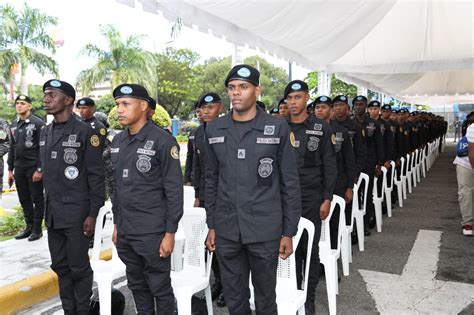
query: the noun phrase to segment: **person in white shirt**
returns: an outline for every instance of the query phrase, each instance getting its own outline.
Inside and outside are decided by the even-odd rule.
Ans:
[[[463,234],[467,236],[473,236],[473,231],[472,227],[473,221],[474,193],[474,172],[473,168],[474,162],[474,112],[471,112],[467,117],[468,123],[468,127],[466,131],[465,138],[462,137],[457,148],[457,155],[453,163],[456,165],[456,169],[458,186],[458,198],[462,220],[461,219],[461,224],[463,227]]]

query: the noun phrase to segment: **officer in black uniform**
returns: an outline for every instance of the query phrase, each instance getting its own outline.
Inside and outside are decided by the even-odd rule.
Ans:
[[[334,194],[344,198],[346,202],[346,211],[350,212],[353,195],[353,187],[357,172],[356,169],[354,152],[347,129],[343,127],[333,120],[331,120],[333,103],[330,97],[326,96],[320,96],[314,101],[316,117],[320,118],[330,125],[335,141],[334,147],[335,147],[337,167],[337,177]],[[337,241],[339,222],[339,213],[340,209],[336,207],[330,221],[331,243],[331,247],[336,250],[337,247]],[[351,218],[350,215],[346,220],[347,225],[351,224]]]
[[[223,111],[223,107],[220,96],[217,94],[209,91],[201,96],[198,102],[198,108],[200,108],[203,124],[196,129],[195,134],[192,175],[192,183],[195,190],[195,207],[206,207],[205,198],[205,172],[206,158],[205,154],[206,146],[206,141],[205,132],[207,124],[218,118],[220,113]],[[211,288],[212,300],[218,299],[217,306],[224,307],[225,303],[222,291],[222,286],[219,268],[216,257],[214,255],[212,262],[212,269],[214,273],[214,283]]]
[[[296,233],[301,211],[299,184],[295,156],[290,144],[290,131],[286,121],[271,116],[256,106],[256,100],[260,92],[259,79],[260,74],[257,69],[245,64],[233,67],[227,76],[225,83],[233,108],[232,112],[208,124],[206,128],[207,145],[206,184],[206,200],[207,222],[210,229],[206,244],[211,251],[216,250],[221,272],[224,297],[231,314],[250,314],[249,272],[251,272],[255,295],[255,301],[257,314],[276,314],[277,310],[275,289],[278,253],[284,260],[292,254],[292,238]]]
[[[2,185],[1,184],[0,195],[0,200],[2,197],[3,184],[4,166],[4,162],[3,157],[9,152],[9,148],[10,130],[9,126],[6,120],[0,118],[0,177]]]
[[[155,314],[155,299],[159,314],[174,314],[174,297],[170,275],[170,256],[174,246],[174,236],[177,230],[179,221],[183,213],[183,191],[181,169],[179,159],[179,147],[173,136],[147,119],[148,108],[154,105],[144,87],[136,84],[121,84],[113,90],[120,124],[129,127],[114,138],[111,147],[111,158],[115,168],[115,189],[112,200],[116,226],[113,238],[120,258],[125,263],[128,285],[133,294],[138,314]]]
[[[88,250],[89,238],[94,232],[96,217],[104,202],[104,174],[99,137],[94,132],[89,125],[75,118],[71,113],[74,106],[75,90],[69,83],[57,80],[49,80],[43,86],[45,111],[54,116],[54,122],[42,129],[40,140],[40,148],[41,166],[43,170],[43,182],[45,190],[46,222],[48,229],[48,241],[52,262],[51,267],[58,276],[60,296],[65,314],[88,314],[92,287],[93,274],[89,262]]]
[[[40,130],[46,125],[41,119],[31,113],[32,106],[30,97],[23,95],[19,95],[16,99],[15,104],[18,117],[12,124],[10,129],[11,135],[9,152],[8,157],[8,178],[10,187],[15,180],[18,195],[24,214],[26,225],[26,229],[14,238],[21,239],[27,238],[30,242],[42,238],[42,222],[44,214],[44,199],[43,194],[42,171],[40,166],[39,149],[39,144]]]
[[[187,151],[183,181],[184,181],[185,185],[190,186],[192,185],[191,174],[192,174],[193,160],[194,149],[195,131],[197,129],[193,129],[189,132],[188,136]],[[193,106],[194,108],[195,113],[200,123],[202,124],[201,110],[198,106],[198,101],[196,101]]]
[[[271,109],[267,112],[272,116],[276,117],[280,117],[279,114],[279,108],[277,107],[275,107]]]
[[[104,148],[106,143],[107,135],[107,130],[104,124],[98,120],[95,116],[96,108],[95,102],[90,98],[86,97],[81,99],[77,101],[76,106],[79,114],[83,121],[90,125],[99,137],[102,150]]]
[[[374,180],[374,176],[380,177],[381,173],[380,168],[385,162],[385,157],[383,147],[383,140],[379,124],[378,122],[367,116],[367,97],[360,95],[353,98],[354,117],[353,119],[355,123],[359,124],[366,136],[367,158],[364,173],[368,174],[370,178],[367,193],[367,200],[366,209],[367,213],[364,217],[364,227],[366,235],[370,235],[369,230],[367,229],[375,227],[375,211],[372,192]]]
[[[310,267],[309,274],[304,277],[308,279],[307,297],[305,307],[306,314],[315,314],[315,292],[319,278],[319,242],[321,231],[321,223],[329,214],[332,199],[337,176],[337,169],[335,151],[335,135],[333,135],[329,124],[320,119],[308,114],[306,110],[306,105],[309,99],[308,86],[303,80],[293,80],[286,86],[284,94],[289,106],[290,114],[289,124],[294,138],[292,142],[296,155],[301,190],[302,216],[311,221],[315,227],[315,232],[310,260]],[[307,239],[306,235],[301,239],[295,254],[298,285],[301,285],[306,256]]]
[[[282,118],[288,120],[289,118],[289,107],[287,103],[286,102],[285,98],[282,99],[281,98],[278,104],[278,111],[281,119]]]

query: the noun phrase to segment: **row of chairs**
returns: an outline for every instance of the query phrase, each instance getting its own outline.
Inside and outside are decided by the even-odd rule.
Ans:
[[[186,315],[191,314],[191,303],[192,295],[204,289],[209,314],[213,314],[210,287],[210,280],[212,253],[207,252],[204,245],[208,230],[206,223],[205,209],[194,207],[194,187],[184,186],[184,213],[177,232],[183,234],[184,246],[175,248],[175,257],[182,260],[182,269],[171,272],[172,284],[177,301],[179,314]],[[345,213],[346,201],[338,196],[333,196],[329,215],[322,223],[319,250],[320,261],[324,265],[328,302],[330,314],[336,314],[338,287],[338,260],[341,259],[343,275],[348,277],[352,255],[351,235],[355,225],[358,231],[364,231],[364,216],[366,212],[367,192],[370,178],[367,174],[361,173],[358,182],[354,184],[351,222],[346,226]],[[385,199],[387,205],[388,217],[392,217],[391,194],[395,184],[398,194],[399,206],[403,208],[403,201],[416,185],[432,166],[439,153],[440,138],[429,144],[427,150],[417,150],[401,159],[401,171],[398,177],[394,171],[390,172],[382,166],[382,190],[378,191],[378,178],[375,178],[372,194],[375,208],[377,231],[382,232],[382,204]],[[120,259],[112,243],[112,259],[107,261],[99,259],[102,239],[111,237],[113,229],[113,217],[109,202],[100,211],[98,215],[91,261],[91,265],[94,271],[94,280],[98,285],[101,313],[107,315],[111,314],[111,290],[113,280],[125,276],[125,266]],[[307,290],[307,276],[300,290],[297,286],[295,255],[291,255],[286,261],[279,258],[277,276],[277,302],[279,314],[304,314]],[[298,231],[293,240],[293,246],[296,251],[304,231],[308,234],[308,243],[312,244],[315,229],[313,223],[305,218],[301,218],[298,225]],[[336,207],[340,208],[337,248],[332,250],[330,236],[330,221]],[[359,250],[364,251],[364,233],[357,233]],[[309,275],[309,260],[305,261],[304,275]],[[307,246],[307,257],[311,256],[311,246]],[[254,310],[253,289],[250,302]],[[391,168],[395,171],[395,162],[391,161]],[[103,218],[106,218],[106,225],[102,225]],[[359,194],[363,196],[362,201],[358,199]]]

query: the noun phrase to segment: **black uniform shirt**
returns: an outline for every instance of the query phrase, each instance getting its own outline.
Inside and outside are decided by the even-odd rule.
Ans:
[[[354,116],[353,121],[361,127],[365,135],[367,152],[365,168],[366,171],[372,172],[376,165],[382,165],[385,160],[384,157],[383,142],[379,123],[369,117],[364,116],[362,121],[360,121]]]
[[[14,168],[21,167],[40,167],[39,146],[39,139],[41,130],[45,124],[41,119],[32,114],[24,121],[19,118],[12,123],[10,130],[11,135],[10,140],[10,145],[8,157],[8,168],[11,172]]]
[[[358,177],[360,173],[364,171],[366,166],[367,151],[366,142],[366,134],[362,132],[362,128],[351,119],[347,117],[347,119],[343,121],[335,120],[336,123],[346,128],[349,134],[352,146],[354,150],[354,153],[356,165],[356,177]]]
[[[115,169],[115,177],[114,190],[112,198],[113,210],[116,220],[119,233],[126,235],[134,235],[152,233],[173,233],[177,230],[179,221],[183,213],[183,191],[181,170],[178,145],[173,136],[154,124],[149,120],[136,135],[130,136],[127,129],[114,137],[111,147],[111,159]]]
[[[106,143],[107,137],[107,130],[104,124],[98,120],[94,115],[90,119],[84,120],[87,124],[89,124],[99,137],[102,150],[103,149],[104,149]]]
[[[104,170],[101,155],[100,142],[98,137],[89,126],[71,115],[68,121],[53,130],[54,122],[42,129],[39,143],[40,149],[41,165],[43,169],[43,183],[45,190],[46,214],[46,222],[49,227],[60,228],[74,227],[82,223],[87,216],[96,217],[104,202]],[[58,135],[53,138],[53,134]]]
[[[192,173],[193,161],[194,153],[194,149],[195,133],[196,129],[194,129],[189,132],[188,138],[187,149],[187,154],[186,158],[184,176],[183,180],[185,183],[190,182],[192,181],[192,177],[191,179]]]
[[[205,152],[206,147],[205,128],[205,123],[196,129],[194,135],[194,144],[193,163],[191,175],[192,184],[195,190],[195,197],[201,200],[205,201],[205,165],[206,161]]]
[[[356,168],[354,152],[351,141],[350,140],[350,136],[346,128],[343,127],[333,120],[332,120],[330,124],[332,131],[335,136],[335,147],[337,166],[337,174],[336,189],[343,189],[353,188],[354,183],[357,178],[357,168]]]
[[[207,145],[206,152],[207,159],[206,168],[206,199],[207,223],[210,228],[215,228],[218,236],[224,238],[245,243],[250,243],[276,240],[283,235],[292,236],[296,234],[298,224],[301,214],[300,189],[295,156],[290,144],[290,130],[285,120],[273,117],[257,108],[257,115],[248,126],[247,130],[240,140],[233,123],[232,112],[208,124],[206,128]]]
[[[395,128],[390,122],[385,120],[380,117],[377,121],[379,122],[379,123],[383,141],[384,153],[384,157],[385,161],[395,160],[395,155],[394,134]]]

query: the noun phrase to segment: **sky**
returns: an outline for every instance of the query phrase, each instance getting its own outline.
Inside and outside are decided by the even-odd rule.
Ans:
[[[114,0],[83,0],[79,1],[67,0],[28,0],[24,1],[14,0],[0,0],[1,4],[8,3],[18,8],[22,7],[25,2],[47,14],[58,18],[58,26],[51,29],[51,34],[55,40],[64,40],[64,46],[57,48],[55,58],[59,65],[59,79],[74,83],[80,71],[89,68],[94,64],[94,60],[78,54],[87,43],[93,43],[102,48],[106,48],[106,44],[99,31],[100,25],[114,24],[123,36],[134,34],[142,34],[146,36],[142,42],[143,48],[149,51],[160,52],[167,47],[188,48],[200,54],[202,61],[211,57],[223,57],[231,55],[233,51],[233,45],[225,40],[184,26],[176,39],[171,42],[171,28],[173,23],[161,16],[143,11],[139,2],[135,8],[118,3]],[[288,71],[288,62],[245,47],[241,49],[243,57],[254,55],[260,55],[272,63],[283,68]],[[48,74],[42,76],[30,67],[27,73],[27,81],[32,84],[42,84],[52,76]],[[304,79],[308,70],[298,66],[292,65],[293,79]]]

